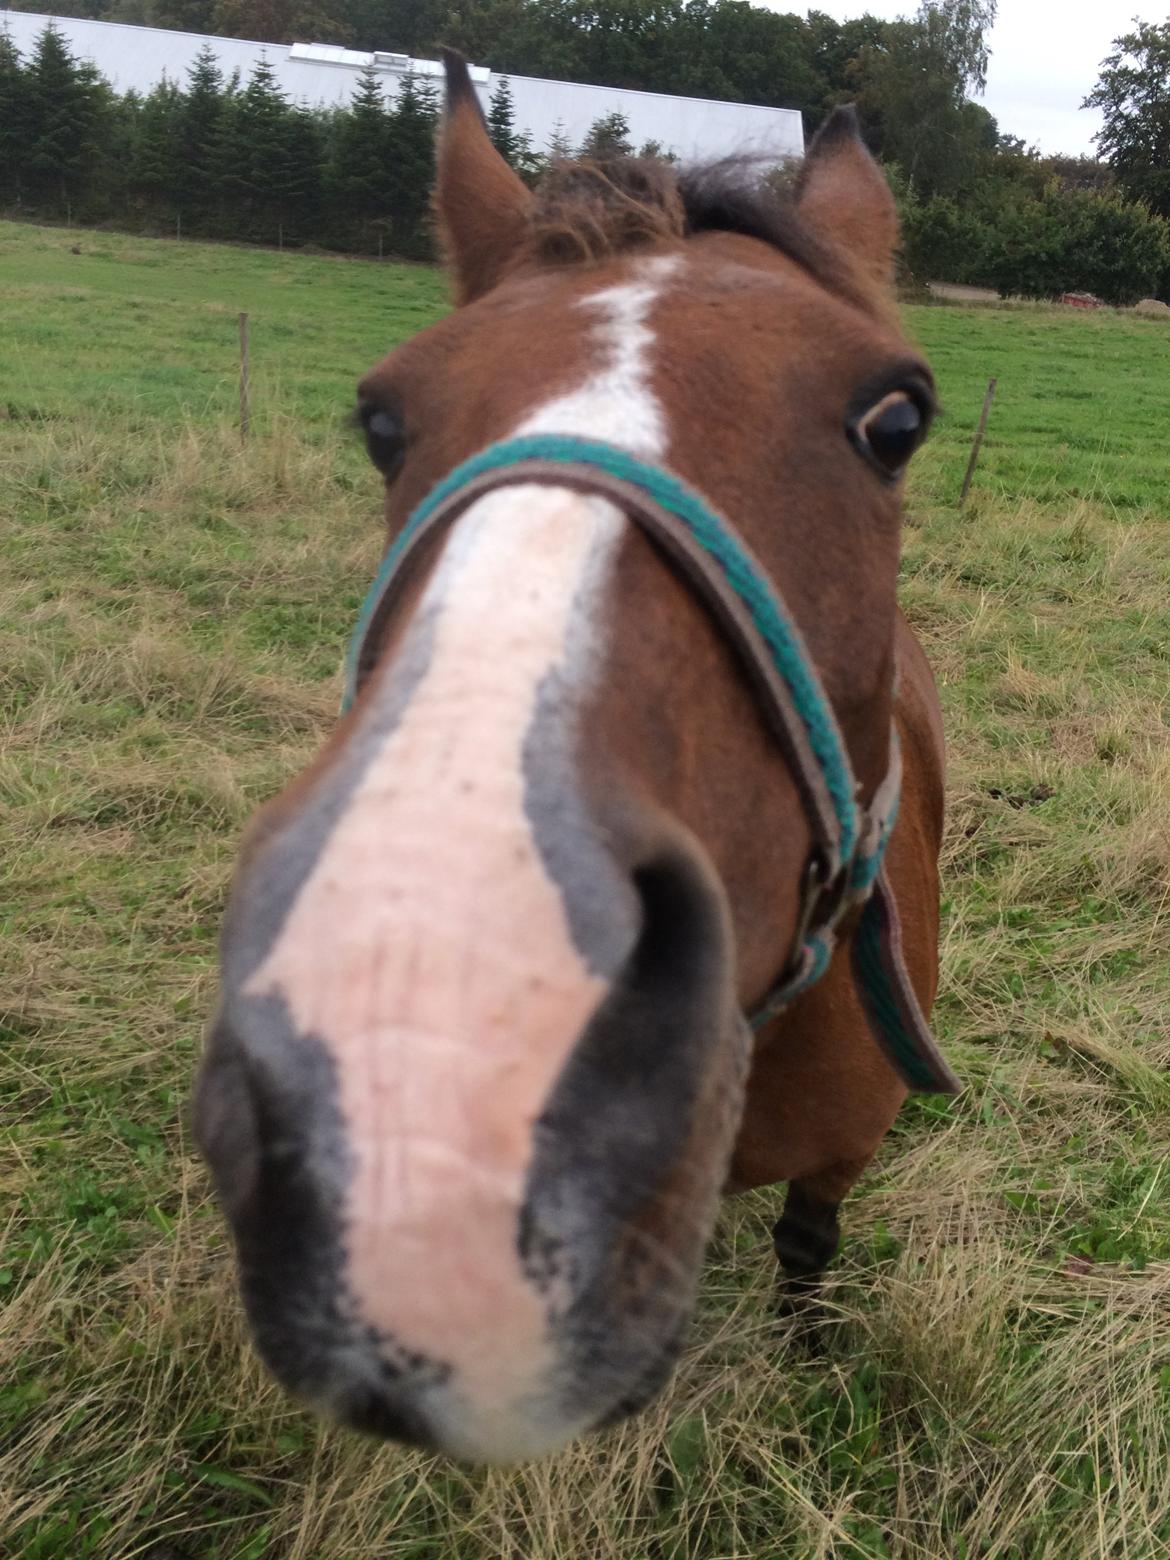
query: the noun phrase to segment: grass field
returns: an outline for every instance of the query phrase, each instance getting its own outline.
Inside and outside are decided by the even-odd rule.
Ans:
[[[236,837],[250,810],[311,754],[334,717],[341,649],[378,550],[376,484],[342,423],[359,372],[443,307],[441,282],[428,270],[0,225],[0,819],[0,1123],[0,1554],[22,1559],[483,1560],[651,1560],[844,1557],[1153,1560],[1170,1552],[1170,745],[1170,558],[1165,459],[1170,332],[1157,321],[1036,309],[913,308],[909,324],[935,361],[947,412],[912,481],[903,596],[941,679],[952,748],[941,1039],[969,1086],[957,1101],[911,1103],[846,1212],[846,1242],[829,1290],[838,1321],[823,1360],[793,1354],[769,1317],[771,1194],[726,1206],[686,1359],[668,1396],[646,1415],[545,1465],[480,1475],[319,1426],[266,1381],[244,1342],[225,1236],[188,1137],[186,1099],[213,988],[214,937]],[[245,452],[232,429],[239,308],[251,313],[258,429]],[[953,508],[972,427],[990,373],[1001,383],[973,504]]]

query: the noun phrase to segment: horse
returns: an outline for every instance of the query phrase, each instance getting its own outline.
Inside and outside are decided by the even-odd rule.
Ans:
[[[903,474],[936,409],[930,368],[900,331],[892,291],[896,207],[848,108],[828,117],[788,191],[728,163],[683,172],[662,162],[559,163],[533,191],[493,148],[464,62],[448,52],[433,205],[456,305],[360,380],[357,417],[386,490],[387,554],[354,636],[344,714],[313,763],[255,816],[242,845],[222,929],[220,996],[196,1087],[196,1131],[234,1239],[240,1286],[258,1352],[289,1391],[350,1426],[480,1463],[532,1458],[640,1409],[669,1378],[691,1316],[704,1252],[723,1193],[788,1182],[774,1241],[782,1287],[807,1301],[839,1241],[838,1211],[913,1089],[956,1087],[925,1026],[936,989],[944,753],[939,705],[927,660],[896,603]]]

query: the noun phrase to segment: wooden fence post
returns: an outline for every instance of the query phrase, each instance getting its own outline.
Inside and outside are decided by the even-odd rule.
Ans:
[[[247,442],[250,422],[249,346],[249,315],[245,312],[239,312],[240,373],[239,388],[241,442]]]
[[[964,507],[967,500],[985,433],[997,386],[997,377],[992,377],[989,381],[960,494],[959,507]]]

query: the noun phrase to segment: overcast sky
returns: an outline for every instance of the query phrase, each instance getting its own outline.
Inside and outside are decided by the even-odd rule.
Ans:
[[[1099,64],[1109,51],[1112,39],[1129,30],[1135,13],[1160,22],[1167,6],[1130,0],[999,0],[997,23],[990,37],[991,56],[987,92],[982,101],[998,121],[1002,132],[1018,136],[1047,153],[1096,154],[1091,138],[1099,126],[1099,113],[1078,107],[1097,80]],[[885,17],[914,14],[918,0],[819,0],[813,7],[843,20],[867,12]],[[789,0],[763,0],[774,10],[797,9]]]

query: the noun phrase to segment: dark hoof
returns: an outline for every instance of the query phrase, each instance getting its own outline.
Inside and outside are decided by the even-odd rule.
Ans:
[[[830,1309],[821,1297],[819,1282],[780,1278],[774,1313],[787,1345],[811,1360],[821,1358],[827,1353],[832,1332],[833,1318]]]

